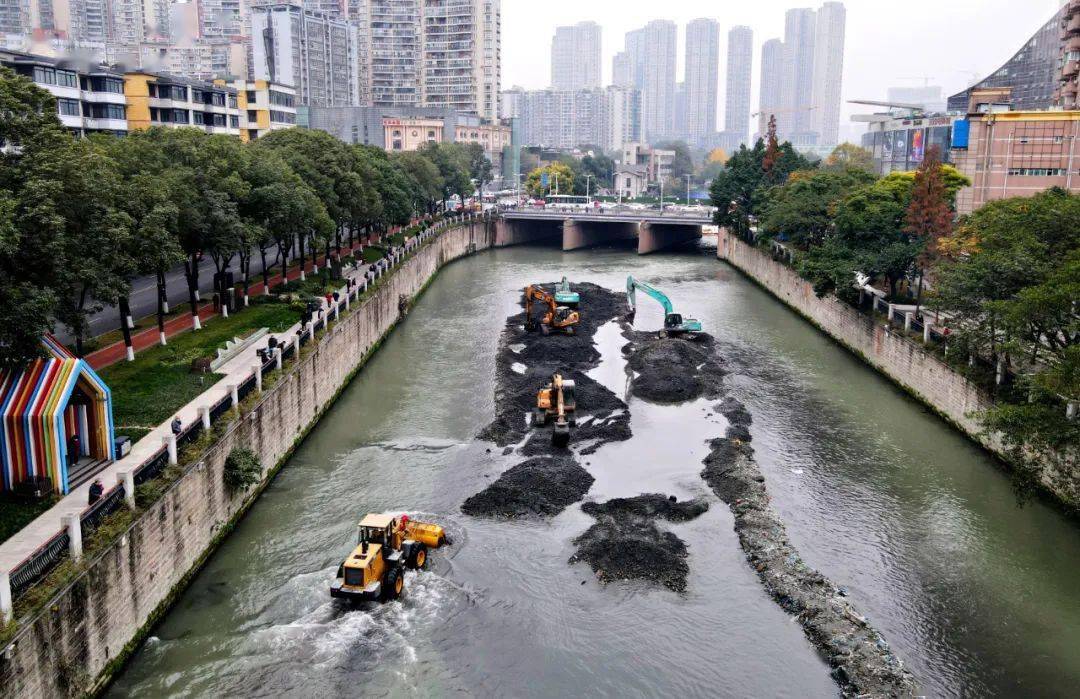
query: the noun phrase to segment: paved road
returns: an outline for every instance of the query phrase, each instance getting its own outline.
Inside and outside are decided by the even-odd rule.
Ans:
[[[132,315],[134,319],[150,316],[156,312],[156,280],[152,275],[135,279],[132,283],[132,293],[130,299]],[[166,286],[169,303],[173,306],[188,302],[187,283],[182,264],[166,275]],[[90,336],[97,336],[119,328],[119,312],[115,306],[109,306],[90,317]],[[207,256],[200,265],[200,291],[204,301],[208,298],[207,294],[212,291],[215,268],[212,260]],[[58,324],[55,335],[65,344],[75,339],[66,327]],[[253,281],[257,280],[262,270],[261,260],[256,254],[251,263]],[[268,263],[273,266],[277,252],[268,255]],[[232,269],[238,276],[238,259],[234,259]]]

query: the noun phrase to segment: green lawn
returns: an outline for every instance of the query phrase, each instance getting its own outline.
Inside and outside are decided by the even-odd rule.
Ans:
[[[385,257],[385,250],[377,246],[368,246],[364,248],[362,255],[363,262],[368,264],[373,263]]]
[[[98,372],[112,391],[116,434],[136,438],[145,435],[147,430],[169,420],[176,410],[189,402],[215,383],[220,377],[216,375],[191,373],[191,364],[194,359],[214,356],[215,350],[234,337],[243,337],[260,328],[267,327],[273,333],[283,332],[299,320],[299,311],[285,303],[259,303],[225,319],[216,317],[206,322],[201,332],[187,332],[170,339],[166,347],[157,346],[139,353],[134,362],[120,362]]]
[[[330,273],[324,268],[317,274],[307,275],[306,281],[294,280],[290,281],[286,284],[280,284],[272,288],[272,292],[276,294],[298,294],[301,298],[314,296],[321,297],[342,287],[344,282],[331,280]]]
[[[6,541],[30,522],[52,506],[56,501],[55,497],[46,498],[39,500],[26,500],[18,499],[5,495],[0,498],[0,542]]]

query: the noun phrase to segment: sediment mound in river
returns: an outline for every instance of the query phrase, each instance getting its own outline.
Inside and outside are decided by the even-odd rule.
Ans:
[[[729,423],[726,433],[727,438],[744,442],[749,442],[752,438],[749,429],[752,423],[752,416],[741,402],[731,397],[727,397],[713,408],[715,412],[722,414]]]
[[[806,635],[833,668],[833,675],[847,696],[905,697],[914,695],[914,680],[880,634],[855,610],[838,587],[819,573],[806,565],[788,539],[784,524],[770,505],[763,477],[753,457],[753,449],[747,444],[723,438],[710,441],[711,452],[704,460],[705,468],[701,475],[722,501],[728,504],[735,516],[735,528],[746,557],[773,598],[800,622]]]
[[[622,295],[589,283],[577,283],[572,286],[581,296],[580,311],[582,319],[572,335],[553,334],[545,336],[539,331],[529,332],[524,329],[524,312],[510,317],[502,334],[496,361],[495,401],[495,420],[480,432],[479,438],[503,447],[521,442],[530,428],[527,417],[535,406],[537,391],[557,372],[576,382],[579,427],[572,434],[572,445],[592,440],[594,451],[601,443],[630,439],[629,419],[625,403],[605,387],[584,374],[599,365],[600,355],[593,342],[597,329],[620,315],[624,304]],[[554,447],[545,448],[540,440],[530,440],[529,454],[557,453]]]
[[[581,508],[598,521],[573,541],[577,548],[569,563],[582,561],[589,564],[602,584],[618,580],[642,580],[660,584],[676,592],[685,591],[689,568],[686,560],[688,553],[685,543],[673,533],[661,531],[654,522],[661,518],[674,522],[688,521],[702,515],[708,508],[707,503],[695,500],[679,503],[675,499],[659,494],[646,494],[632,498],[621,498],[602,503],[585,503]]]
[[[725,372],[714,350],[714,342],[711,336],[701,333],[693,340],[679,337],[657,338],[651,333],[635,332],[630,334],[631,342],[622,349],[627,359],[627,370],[633,372],[631,390],[634,395],[649,402],[671,404],[694,400],[702,397],[715,398],[722,393],[722,383]]]
[[[553,516],[561,512],[569,505],[580,500],[589,489],[594,481],[593,477],[572,458],[537,457],[529,459],[512,467],[487,488],[467,499],[461,507],[463,513],[473,516],[515,518]]]

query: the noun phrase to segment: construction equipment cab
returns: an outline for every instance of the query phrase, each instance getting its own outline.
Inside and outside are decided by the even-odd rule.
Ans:
[[[531,285],[525,288],[526,315],[525,329],[530,332],[536,329],[537,323],[533,315],[533,306],[535,302],[547,306],[547,311],[540,321],[540,328],[545,335],[554,332],[573,334],[573,329],[580,321],[580,316],[578,312],[564,306],[559,306],[553,296],[537,285]]]
[[[552,441],[555,446],[565,447],[569,444],[570,436],[570,428],[576,425],[576,408],[575,381],[563,379],[561,374],[556,373],[550,382],[540,388],[537,397],[537,406],[534,411],[533,422],[534,426],[544,426],[551,420],[554,424]]]
[[[359,524],[358,545],[339,567],[335,581],[331,585],[331,596],[357,602],[364,601],[385,601],[395,599],[404,591],[404,567],[419,569],[426,564],[428,548],[437,548],[445,542],[445,531],[438,525],[414,522],[404,515],[398,519],[390,515],[368,514]]]
[[[567,278],[564,276],[561,281],[556,287],[554,296],[556,303],[560,306],[564,306],[572,309],[576,309],[580,302],[580,294],[573,291]]]
[[[631,275],[627,279],[627,299],[629,308],[628,317],[632,324],[636,313],[636,290],[639,289],[662,305],[665,314],[664,327],[657,334],[659,338],[686,335],[692,337],[697,333],[702,331],[702,325],[697,319],[685,318],[680,314],[675,312],[672,304],[667,296],[650,285],[636,280]]]

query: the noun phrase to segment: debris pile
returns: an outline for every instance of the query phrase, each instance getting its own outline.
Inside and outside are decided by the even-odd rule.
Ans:
[[[806,635],[833,668],[832,675],[847,696],[913,696],[915,689],[914,680],[883,638],[848,602],[843,591],[819,573],[806,565],[787,537],[785,525],[770,505],[763,477],[753,457],[753,450],[748,444],[725,438],[710,441],[711,453],[705,458],[702,476],[720,499],[727,503],[735,516],[735,528],[746,557],[772,597],[802,625]]]
[[[660,584],[676,592],[685,592],[688,572],[686,544],[673,533],[660,530],[655,522],[661,518],[671,522],[684,522],[696,518],[708,510],[707,503],[697,500],[682,502],[661,494],[646,494],[632,498],[620,498],[603,503],[587,502],[581,508],[598,521],[573,541],[577,548],[569,563],[588,562],[601,584],[619,580],[643,580]]]

